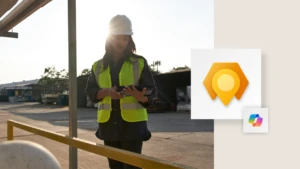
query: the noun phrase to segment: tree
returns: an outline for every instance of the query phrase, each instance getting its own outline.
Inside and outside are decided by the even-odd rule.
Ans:
[[[161,66],[161,61],[155,61],[155,63],[154,63],[157,67],[157,72],[158,70],[158,66]]]
[[[56,77],[54,76],[58,74],[57,73],[55,69],[55,67],[47,67],[49,68],[45,68],[44,71],[43,75],[41,75],[41,79],[38,82],[38,84],[43,85],[50,84],[48,83],[53,83],[53,79]]]
[[[43,76],[42,74],[40,81],[39,79],[38,84],[44,87],[44,90],[51,88],[53,91],[53,92],[57,90],[58,88],[59,92],[63,92],[63,90],[67,90],[68,86],[69,73],[64,69],[59,71],[56,70],[54,66],[46,68],[44,70]]]
[[[162,73],[159,71],[154,70],[152,67],[149,67],[151,73],[155,75],[156,74]]]
[[[56,77],[64,79],[69,79],[69,72],[68,72],[64,69],[60,71],[58,76]]]
[[[81,72],[80,76],[85,76],[93,74],[92,73],[90,69],[85,69]]]
[[[153,61],[153,63],[149,66],[151,67],[153,71],[159,72],[158,67],[161,66],[161,61]],[[155,71],[155,67],[156,65],[156,69]]]

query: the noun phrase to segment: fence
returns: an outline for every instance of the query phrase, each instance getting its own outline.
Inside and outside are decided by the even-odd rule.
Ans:
[[[46,138],[51,139],[70,146],[80,149],[116,160],[122,162],[139,167],[146,169],[194,169],[194,168],[187,166],[182,165],[168,162],[143,155],[111,147],[106,146],[92,142],[91,142],[77,138],[73,138],[62,134],[42,129],[12,120],[7,120],[7,140],[13,140],[13,127],[19,128],[26,131],[33,133]]]

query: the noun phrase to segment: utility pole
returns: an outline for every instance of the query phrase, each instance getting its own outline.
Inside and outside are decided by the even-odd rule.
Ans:
[[[68,31],[69,53],[69,136],[72,137],[77,137],[77,55],[76,28],[76,0],[68,0]],[[77,169],[77,158],[78,160],[77,153],[77,148],[75,148],[71,146],[69,146],[69,169]]]

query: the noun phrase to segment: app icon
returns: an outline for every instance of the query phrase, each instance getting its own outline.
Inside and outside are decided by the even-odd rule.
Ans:
[[[215,62],[211,67],[203,82],[204,85],[212,100],[216,99],[216,96],[218,96],[224,105],[227,106],[235,95],[236,99],[240,100],[249,83],[246,77],[238,63],[234,62]]]
[[[260,114],[251,114],[249,118],[249,123],[254,127],[260,127],[263,121],[263,118],[258,115]]]
[[[243,109],[250,106],[255,107],[261,107],[261,90],[262,74],[261,72],[262,68],[261,59],[262,57],[260,49],[193,49],[191,53],[192,57],[191,64],[191,119],[244,119],[242,112]],[[262,128],[266,121],[265,117],[258,111],[252,111],[246,118],[246,122],[249,127],[256,129]],[[248,122],[250,114],[255,114],[255,113],[260,115],[264,121],[261,127],[257,127],[255,128]]]
[[[269,123],[268,116],[268,108],[254,108],[248,107],[243,109],[243,132],[246,133],[268,133],[268,127]]]

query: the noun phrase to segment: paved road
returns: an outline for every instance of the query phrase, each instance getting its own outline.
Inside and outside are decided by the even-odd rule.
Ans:
[[[214,155],[213,120],[190,120],[190,113],[184,112],[171,112],[169,113],[153,113],[149,114],[149,128],[153,135],[150,141],[144,142],[143,154],[149,156],[182,164],[188,165],[200,169],[213,169]],[[59,133],[68,134],[68,107],[63,107],[46,105],[46,106],[35,103],[0,103],[0,141],[6,141],[6,123],[7,119],[12,119],[45,129],[51,130]],[[68,169],[68,146],[15,128],[14,136],[17,140],[28,140],[33,141],[42,145],[49,149],[56,157],[64,169]],[[96,109],[78,109],[78,136],[79,138],[103,144],[103,141],[97,139],[94,134],[97,128],[96,113]],[[108,169],[107,159],[98,155],[78,150],[78,169]]]

